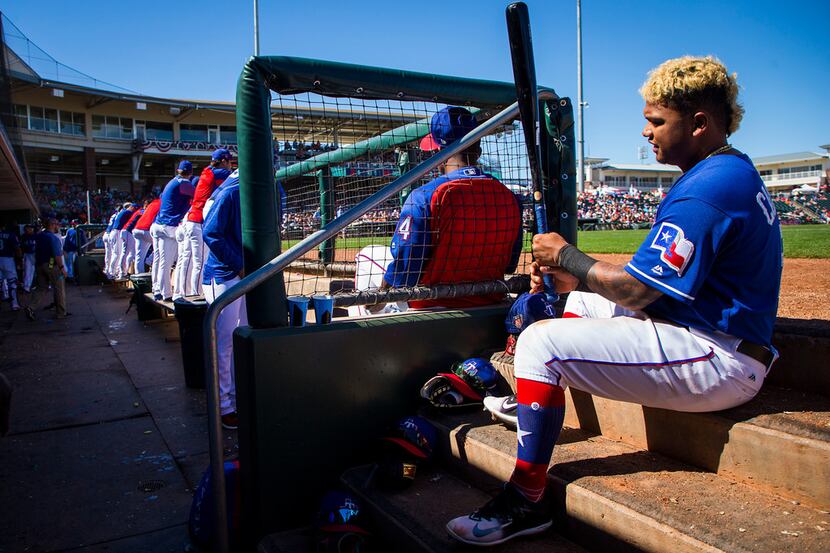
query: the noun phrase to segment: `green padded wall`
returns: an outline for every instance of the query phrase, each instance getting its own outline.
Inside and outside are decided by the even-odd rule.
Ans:
[[[256,537],[284,528],[307,524],[325,486],[332,484],[343,469],[369,451],[381,433],[403,415],[414,414],[419,404],[418,390],[428,377],[448,369],[452,363],[504,347],[506,305],[460,311],[409,314],[296,328],[290,327],[257,330],[247,327],[238,329],[234,338],[237,396],[240,419],[239,437],[245,535]]]

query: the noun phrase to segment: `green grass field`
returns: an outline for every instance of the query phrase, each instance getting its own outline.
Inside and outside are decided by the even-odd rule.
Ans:
[[[791,225],[782,227],[784,246],[784,255],[788,258],[830,258],[830,225]],[[624,231],[597,231],[579,232],[578,241],[580,249],[588,253],[614,253],[633,254],[648,234],[648,230],[628,230]],[[359,249],[367,245],[384,243],[388,244],[390,240],[382,241],[377,238],[368,237],[364,238],[356,238],[338,239],[336,247],[340,248]],[[287,249],[297,241],[283,242],[283,249]],[[530,251],[528,235],[525,246],[525,251]]]
[[[790,225],[782,227],[784,247],[784,255],[788,258],[830,258],[830,225]],[[600,231],[580,232],[578,238],[580,249],[588,253],[633,253],[648,234],[648,230],[633,230],[631,231]]]

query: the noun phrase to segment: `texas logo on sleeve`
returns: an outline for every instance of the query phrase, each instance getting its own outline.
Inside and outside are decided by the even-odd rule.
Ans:
[[[650,247],[661,251],[660,260],[676,271],[678,276],[682,276],[694,252],[694,244],[685,238],[683,230],[679,227],[673,224],[664,222],[661,225]]]

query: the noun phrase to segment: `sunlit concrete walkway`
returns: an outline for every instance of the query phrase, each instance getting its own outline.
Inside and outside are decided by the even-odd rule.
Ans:
[[[144,324],[138,321],[134,310],[125,315],[129,295],[112,287],[68,286],[68,310],[74,315],[64,320],[54,320],[54,311],[37,313],[39,319],[31,323],[22,312],[11,312],[5,303],[0,311],[0,370],[13,384],[11,433],[0,441],[0,489],[0,552],[37,551],[154,551],[181,551],[187,546],[187,520],[193,488],[208,465],[207,423],[204,391],[185,388],[176,320]],[[232,449],[234,436],[228,436],[228,451]]]

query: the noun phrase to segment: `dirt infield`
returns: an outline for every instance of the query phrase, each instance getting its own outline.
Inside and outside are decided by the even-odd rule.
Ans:
[[[830,321],[830,259],[785,259],[778,313],[779,317],[802,319],[820,319]],[[597,254],[593,257],[612,263],[625,263],[630,259],[631,255],[617,254]]]

